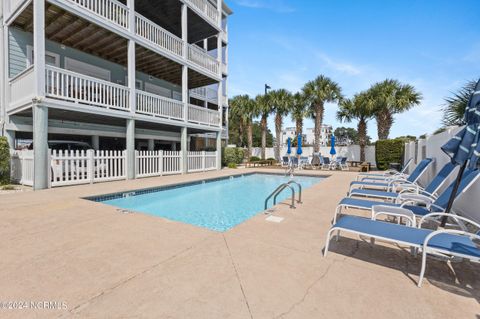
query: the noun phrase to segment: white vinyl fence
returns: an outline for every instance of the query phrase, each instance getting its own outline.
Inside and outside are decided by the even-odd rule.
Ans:
[[[217,152],[211,152],[200,151],[196,152],[188,152],[188,172],[195,172],[211,170],[215,170],[216,168]]]
[[[104,151],[100,150],[74,151],[63,151],[51,150],[51,187],[89,183],[118,180],[126,178],[126,156],[125,151]]]
[[[424,185],[429,182],[450,159],[440,148],[464,127],[452,127],[439,134],[431,135],[416,142],[411,142],[406,144],[405,159],[413,157],[416,163],[427,157],[433,158],[435,161],[427,173],[422,176],[420,183]],[[455,212],[473,220],[480,223],[480,210],[477,208],[480,207],[480,182],[476,182],[459,196],[453,207]],[[454,173],[450,175],[448,181],[444,185],[441,191],[443,191],[454,179],[457,176],[458,168]],[[411,165],[409,170],[412,170],[415,165]]]
[[[179,174],[182,172],[181,161],[181,151],[163,151],[136,151],[136,177],[145,177],[158,176],[172,174]]]
[[[24,151],[13,151],[11,155],[11,177],[12,181],[20,184],[29,186],[33,186],[34,165],[34,161],[33,150],[26,150]]]
[[[51,150],[49,157],[50,168],[49,175],[50,187],[93,183],[126,179],[127,160],[126,151],[107,151],[103,150],[69,151]],[[182,162],[181,151],[135,151],[135,174],[137,178],[155,176],[178,174],[182,174]],[[34,154],[32,150],[25,150],[21,151],[13,151],[11,155],[11,177],[13,181],[24,185],[33,186],[34,170]],[[187,152],[187,172],[194,172],[208,171],[217,169],[217,152]]]
[[[359,145],[351,145],[349,146],[336,146],[335,148],[337,156],[347,157],[347,161],[360,161],[360,149]],[[375,146],[366,146],[365,151],[366,161],[369,162],[375,167]],[[313,147],[309,146],[305,147],[302,147],[302,156],[309,156],[313,155]],[[324,156],[330,156],[330,147],[320,147],[320,153]],[[274,148],[266,148],[266,158],[274,158]],[[252,152],[252,156],[260,157],[261,153],[261,148],[253,148]],[[282,147],[279,154],[283,155],[287,153],[287,147]],[[292,154],[296,154],[296,148],[292,146]]]

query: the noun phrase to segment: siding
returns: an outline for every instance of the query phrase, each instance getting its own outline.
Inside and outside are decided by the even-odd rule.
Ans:
[[[70,47],[63,47],[58,43],[46,39],[45,47],[47,51],[60,55],[60,67],[65,68],[65,56],[77,60],[99,67],[110,70],[111,74],[111,82],[125,85],[127,71],[125,67],[115,63]],[[9,76],[13,77],[22,71],[27,67],[27,45],[33,45],[33,39],[32,34],[14,28],[10,28],[9,45],[10,43],[9,52]],[[144,89],[144,83],[148,82],[153,84],[181,94],[181,87],[161,79],[155,78],[150,79],[148,74],[136,72],[137,80],[142,81],[142,89]],[[171,93],[171,98],[174,93]]]

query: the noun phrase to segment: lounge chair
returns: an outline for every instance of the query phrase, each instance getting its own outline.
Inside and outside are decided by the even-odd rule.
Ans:
[[[299,162],[299,168],[302,169],[303,169],[309,166],[312,168],[313,168],[312,162],[312,158],[310,158],[307,156],[301,156]]]
[[[332,164],[333,164],[328,157],[324,157],[320,156],[321,159],[322,157],[322,164],[321,168],[324,169],[330,169],[332,168]]]
[[[337,241],[341,231],[352,233],[392,243],[401,245],[405,245],[422,252],[422,264],[417,287],[421,287],[422,281],[424,277],[426,266],[427,254],[445,257],[458,257],[467,259],[474,262],[480,262],[480,231],[476,233],[472,233],[465,230],[465,224],[467,223],[479,230],[480,225],[466,218],[452,214],[437,213],[433,213],[424,216],[420,221],[419,228],[379,221],[375,220],[374,215],[371,219],[354,216],[344,216],[335,223],[327,234],[327,239],[324,251],[324,257],[326,257],[329,249],[329,243],[333,233],[336,232],[337,236]],[[422,224],[428,219],[432,217],[441,217],[448,216],[459,225],[462,230],[452,229],[433,230],[421,228]]]
[[[339,162],[338,164],[341,170],[349,170],[349,168],[347,162],[347,157],[341,157]]]
[[[288,167],[289,167],[290,163],[290,158],[287,156],[283,156],[282,158],[281,167],[285,168]]]
[[[392,169],[390,169],[384,172],[380,173],[361,173],[357,175],[357,180],[360,180],[366,177],[371,177],[375,178],[376,177],[383,178],[392,177],[393,175],[402,176],[406,176],[406,172],[411,163],[413,163],[413,158],[409,158],[401,170],[399,171]]]
[[[395,186],[399,184],[410,184],[415,185],[423,174],[427,171],[427,168],[435,161],[430,158],[426,158],[420,162],[412,172],[407,178],[394,176],[386,179],[368,178],[369,181],[364,180],[360,181],[355,181],[351,182],[350,186],[349,193],[355,188],[359,188],[361,189],[365,188],[370,189],[370,188],[379,189],[390,191],[394,190]]]
[[[371,210],[375,205],[379,205],[391,207],[398,207],[410,210],[417,216],[424,216],[433,212],[444,212],[447,206],[451,194],[452,194],[455,182],[454,180],[442,193],[438,198],[418,194],[405,194],[402,196],[397,198],[395,203],[384,202],[346,197],[342,199],[336,209],[333,221],[334,224],[339,214],[341,214],[343,209],[348,208],[352,208],[362,210]],[[462,180],[457,190],[456,197],[457,199],[460,194],[466,191],[480,176],[479,170],[466,170],[463,175]]]
[[[400,196],[405,193],[410,193],[421,194],[426,196],[430,196],[436,198],[437,193],[446,181],[448,177],[455,169],[456,165],[450,162],[445,165],[428,185],[424,188],[414,184],[399,185],[396,187],[401,189],[401,192],[386,191],[367,189],[353,189],[348,195],[348,197],[357,197],[378,198],[388,200],[395,200]]]

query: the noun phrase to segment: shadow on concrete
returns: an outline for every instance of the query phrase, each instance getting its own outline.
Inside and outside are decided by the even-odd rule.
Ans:
[[[421,268],[421,254],[415,257],[410,252],[409,248],[383,243],[377,240],[373,246],[367,238],[361,238],[358,240],[340,236],[338,243],[333,237],[330,243],[329,253],[334,253],[397,270],[403,272],[416,286]],[[428,257],[425,278],[430,284],[451,293],[467,297],[473,298],[480,303],[480,270],[478,265],[467,260],[449,262]],[[480,319],[479,314],[476,319]]]

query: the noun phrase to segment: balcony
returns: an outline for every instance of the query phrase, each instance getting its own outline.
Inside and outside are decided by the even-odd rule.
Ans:
[[[76,104],[84,109],[99,110],[109,110],[130,113],[132,109],[129,102],[130,92],[129,88],[122,85],[52,66],[46,65],[45,98]],[[180,101],[139,90],[136,90],[136,114],[167,120],[174,125],[185,121],[185,104]],[[8,111],[11,111],[18,107],[30,104],[34,95],[34,76],[33,67],[30,67],[9,82],[9,86],[11,98]],[[187,121],[193,124],[212,127],[220,127],[220,117],[218,111],[188,104]]]
[[[194,45],[186,43],[180,38],[138,13],[134,13],[135,17],[135,22],[134,31],[136,36],[144,41],[145,45],[164,52],[169,57],[179,62],[185,59],[209,75],[218,79],[221,67],[219,62],[204,51]],[[66,3],[70,7],[74,6],[79,10],[84,12],[88,16],[100,18],[101,22],[106,22],[119,32],[124,33],[126,37],[130,31],[129,18],[131,13],[129,8],[116,0],[56,0],[62,3]],[[215,7],[206,0],[187,0],[188,5],[202,14],[204,18],[217,21],[218,13]]]
[[[190,96],[197,99],[204,100],[211,103],[218,104],[218,96],[217,92],[218,91],[213,88],[209,87],[198,87],[200,88],[195,88],[190,90],[189,92]]]
[[[217,26],[218,26],[219,22],[218,13],[217,8],[211,4],[208,0],[186,0],[186,3],[193,9],[201,15],[205,20],[209,21],[212,25]]]
[[[202,124],[205,125],[218,127],[220,124],[220,115],[218,111],[196,106],[189,104],[188,107],[188,121],[192,123]]]

